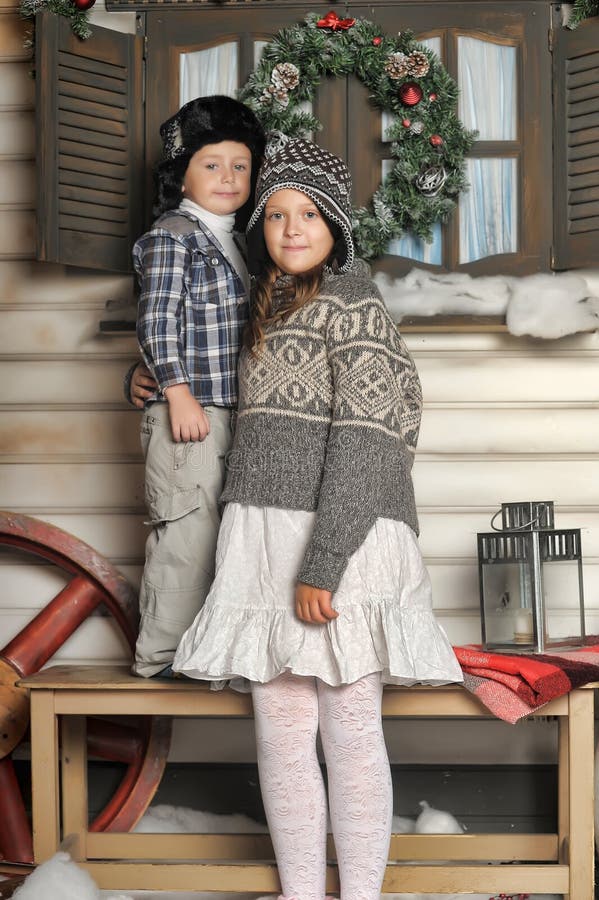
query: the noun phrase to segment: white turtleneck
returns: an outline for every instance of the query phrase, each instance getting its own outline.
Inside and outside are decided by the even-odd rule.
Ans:
[[[227,258],[238,273],[248,292],[250,283],[246,263],[234,239],[234,230],[235,214],[219,215],[209,211],[188,198],[184,198],[180,204],[179,208],[186,211],[192,216],[202,222],[212,233],[221,245]]]

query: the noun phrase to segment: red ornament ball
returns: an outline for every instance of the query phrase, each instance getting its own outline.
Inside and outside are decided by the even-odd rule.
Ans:
[[[78,9],[82,11],[90,9],[94,4],[97,0],[73,0],[74,6]]]
[[[435,102],[437,99],[437,94],[433,92],[429,96],[429,101],[431,102]]]
[[[429,139],[430,144],[434,147],[438,147],[442,146],[444,142],[442,137],[440,135],[434,134]]]
[[[413,82],[405,82],[399,89],[399,97],[404,106],[415,106],[422,100],[423,94],[422,88],[417,84]]]
[[[406,118],[404,118],[401,123],[404,128],[409,128],[411,124],[411,120]]]
[[[377,36],[372,39],[372,44],[375,46],[379,46],[382,42],[382,37],[378,36]]]

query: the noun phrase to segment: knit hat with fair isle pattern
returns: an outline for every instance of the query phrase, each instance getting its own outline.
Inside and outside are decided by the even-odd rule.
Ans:
[[[294,189],[307,195],[330,222],[338,226],[342,235],[342,246],[338,258],[339,272],[346,272],[351,268],[354,258],[354,248],[352,232],[351,178],[348,168],[341,159],[310,141],[300,138],[288,138],[280,132],[269,134],[265,158],[259,173],[256,190],[256,206],[247,227],[248,239],[261,219],[268,199],[279,190]]]

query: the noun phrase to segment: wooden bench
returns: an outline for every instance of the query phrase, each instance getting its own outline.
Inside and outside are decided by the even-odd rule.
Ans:
[[[125,668],[59,666],[48,669],[19,682],[31,691],[31,721],[34,851],[36,863],[41,863],[64,845],[104,890],[135,890],[279,892],[279,884],[268,835],[126,834],[88,832],[85,715],[195,717],[208,720],[221,717],[246,718],[252,716],[251,697],[230,691],[214,692],[201,683],[184,680],[150,681],[132,677]],[[593,771],[594,767],[593,684],[551,702],[538,714],[558,718],[558,821],[556,834],[529,834],[393,835],[383,889],[385,893],[403,892],[446,893],[503,892],[557,893],[573,900],[592,900],[594,893]],[[460,686],[400,688],[386,687],[382,711],[387,718],[472,719],[490,717],[488,710]],[[335,891],[338,885],[335,865],[328,867],[327,891]],[[59,718],[61,722],[61,747],[58,738]],[[453,861],[435,866],[435,860]],[[489,866],[490,861],[510,864]]]

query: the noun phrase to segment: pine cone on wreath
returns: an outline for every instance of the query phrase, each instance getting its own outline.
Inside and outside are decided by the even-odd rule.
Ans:
[[[272,69],[271,80],[272,84],[278,89],[293,90],[299,83],[299,69],[292,63],[279,63]]]
[[[396,52],[389,55],[384,67],[388,77],[394,80],[399,80],[405,77],[409,71],[409,58],[403,52]]]
[[[408,71],[411,76],[418,77],[424,77],[429,72],[430,64],[426,54],[420,51],[413,51],[407,59]]]

